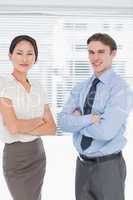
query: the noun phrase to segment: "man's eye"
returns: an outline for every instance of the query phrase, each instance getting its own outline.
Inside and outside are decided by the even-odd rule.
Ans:
[[[102,54],[105,52],[103,51],[98,52],[101,54]]]

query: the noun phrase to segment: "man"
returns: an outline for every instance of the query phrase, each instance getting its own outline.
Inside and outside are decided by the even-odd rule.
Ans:
[[[89,59],[93,69],[94,75],[90,79],[83,82],[74,87],[71,94],[60,115],[59,120],[60,127],[66,132],[72,132],[74,145],[78,152],[78,156],[76,166],[76,177],[75,186],[76,200],[124,200],[124,188],[126,173],[126,165],[121,151],[126,144],[126,140],[124,136],[126,120],[129,112],[127,103],[128,93],[128,86],[112,69],[112,61],[116,55],[117,47],[116,43],[108,34],[96,33],[90,37],[87,41]]]

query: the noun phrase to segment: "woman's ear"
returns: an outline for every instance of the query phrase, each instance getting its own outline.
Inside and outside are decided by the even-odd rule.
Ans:
[[[11,59],[11,53],[8,54],[10,61]]]

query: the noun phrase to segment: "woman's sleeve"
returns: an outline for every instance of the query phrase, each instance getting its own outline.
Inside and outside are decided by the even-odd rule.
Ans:
[[[7,98],[11,100],[12,100],[12,97],[13,93],[12,94],[13,87],[11,83],[9,83],[11,82],[5,79],[0,79],[0,98]]]

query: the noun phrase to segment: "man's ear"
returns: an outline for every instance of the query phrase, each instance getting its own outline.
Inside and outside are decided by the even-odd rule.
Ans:
[[[116,50],[112,50],[111,55],[112,53],[112,57],[113,59],[116,55],[117,51]]]

